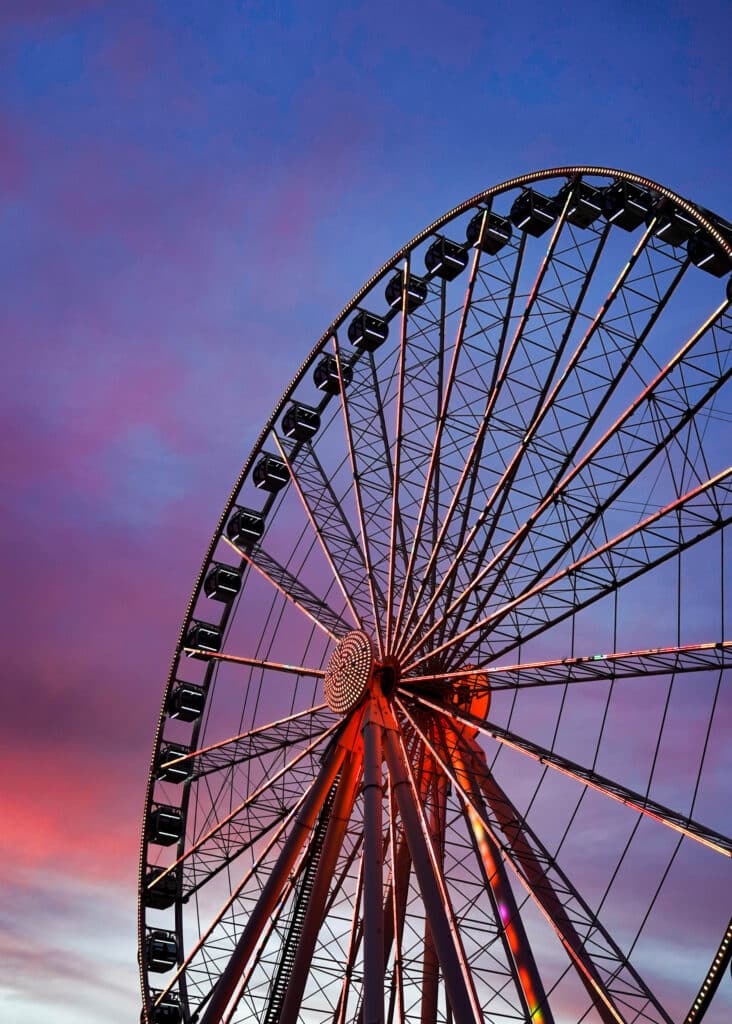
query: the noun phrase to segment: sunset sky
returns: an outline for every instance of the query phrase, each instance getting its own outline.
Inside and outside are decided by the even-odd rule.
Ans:
[[[597,164],[637,171],[732,219],[729,191],[732,129],[731,12],[727,2],[509,2],[222,0],[10,0],[0,5],[0,231],[3,449],[4,705],[0,728],[3,775],[0,839],[0,1018],[25,1024],[125,1024],[139,1015],[135,925],[140,822],[151,742],[168,666],[195,574],[234,478],[275,401],[314,342],[365,279],[418,230],[466,197],[513,175],[561,164]]]

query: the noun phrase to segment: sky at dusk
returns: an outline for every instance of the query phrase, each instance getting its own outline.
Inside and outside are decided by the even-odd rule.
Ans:
[[[238,470],[282,390],[326,326],[372,273],[421,228],[461,200],[516,174],[563,164],[592,164],[636,170],[732,220],[729,188],[732,128],[731,11],[727,2],[448,2],[320,2],[9,0],[0,5],[0,336],[2,340],[4,705],[0,725],[3,776],[0,896],[0,1018],[25,1024],[126,1023],[139,1015],[135,925],[140,823],[153,732],[172,650],[201,558]]]

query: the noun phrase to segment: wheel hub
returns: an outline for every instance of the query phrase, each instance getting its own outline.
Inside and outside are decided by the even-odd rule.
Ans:
[[[372,644],[367,634],[359,630],[350,632],[338,642],[327,667],[324,681],[325,697],[330,708],[337,713],[346,713],[359,704],[367,691],[375,663]]]

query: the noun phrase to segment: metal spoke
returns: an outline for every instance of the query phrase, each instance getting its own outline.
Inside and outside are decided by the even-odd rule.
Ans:
[[[402,590],[396,621],[395,634],[399,633],[401,627],[407,593],[406,580],[411,579],[414,571],[415,558],[420,544],[427,506],[433,487],[447,414],[456,377],[456,371],[463,344],[473,290],[475,285],[481,254],[480,244],[482,240],[486,219],[487,209],[483,213],[480,232],[474,254],[449,369],[436,422],[435,432],[417,519],[417,524],[413,536],[405,574],[405,585]]]
[[[685,449],[683,434],[709,406],[732,376],[732,321],[727,314],[728,302],[712,315],[641,392],[609,429],[590,449],[560,482],[555,477],[546,495],[522,527],[513,534],[473,581],[473,586],[480,586],[490,573],[490,582],[481,593],[477,609],[482,609],[508,573],[525,585],[535,582],[570,552],[637,479],[675,443]],[[516,554],[525,538],[532,538],[532,548],[542,551],[541,563],[530,567],[528,573],[518,561]],[[561,510],[561,542],[556,539],[556,509]],[[459,602],[455,601],[448,612],[453,614]],[[683,493],[683,488],[676,484],[676,495]],[[696,473],[699,484],[705,480]]]
[[[400,339],[398,379],[396,398],[395,428],[392,461],[392,483],[388,570],[386,621],[386,652],[391,654],[391,644],[393,625],[394,581],[397,535],[397,523],[400,519],[399,510],[399,494],[402,444],[403,418],[404,380],[405,375],[408,314],[408,290],[410,275],[410,262],[407,256],[402,271],[402,305]]]
[[[582,338],[567,366],[547,398],[548,378],[540,406],[531,421],[522,424],[520,444],[509,461],[472,527],[464,538],[438,586],[403,645],[402,651],[408,646],[446,588],[451,591],[457,570],[477,536],[487,532],[481,551],[475,558],[476,565],[484,564],[486,552],[508,496],[510,485],[514,483],[518,468],[533,444],[537,431],[553,408],[567,383],[582,365],[581,361],[597,332],[607,328],[605,317],[650,238],[650,227],[637,246],[630,260],[621,273],[599,311]],[[576,450],[609,397],[621,374],[610,378],[610,388],[606,393],[602,402],[587,410],[584,429],[575,444]],[[633,335],[634,344],[630,351],[630,358],[626,358],[625,368],[642,342]],[[569,463],[572,453],[562,453],[565,465]],[[431,631],[442,625],[442,621],[438,619]],[[672,284],[672,291],[681,272]],[[623,337],[623,342],[627,348],[628,341]],[[569,339],[565,334],[563,344]],[[656,315],[661,314],[659,305]]]
[[[351,596],[335,563],[334,558],[326,542],[323,532],[316,519],[300,483],[296,470],[293,466],[280,439],[274,430],[272,435],[279,454],[286,466],[292,483],[321,548],[355,623],[357,628],[363,628],[363,623],[353,603]]]
[[[360,942],[361,922],[361,906],[363,894],[365,860],[362,858],[360,863],[353,904],[353,910],[348,947],[348,953],[344,971],[343,983],[339,1000],[334,1017],[334,1024],[345,1024],[348,1007],[348,1001]]]
[[[547,333],[552,340],[560,327],[562,332],[555,344],[549,367],[544,373],[543,385],[537,381],[533,408],[528,401],[516,401],[511,409],[514,432],[520,433],[521,440],[486,504],[495,509],[494,524],[498,520],[507,501],[512,482],[517,479],[523,461],[527,461],[552,404],[548,394],[557,395],[571,370],[579,361],[580,354],[586,346],[587,339],[583,340],[556,384],[552,384],[574,331],[610,231],[608,224],[595,235],[594,243],[583,243],[593,246],[588,267],[585,262],[586,255],[579,246],[574,245],[574,259],[581,264],[581,268],[567,263],[566,251],[555,254],[556,258],[549,263],[559,278],[558,266],[570,271],[568,283],[561,282],[562,303],[552,296],[557,285],[549,286],[546,298],[541,291],[536,297],[538,323],[533,330],[540,335],[536,345],[540,355],[546,344],[543,335]],[[475,487],[478,480],[480,466],[477,462],[472,471],[470,492],[466,503],[468,508],[472,508]],[[457,581],[454,573],[447,578],[444,603],[450,606]],[[484,561],[492,532],[489,527],[483,540],[481,550],[475,562],[479,565]],[[467,517],[463,517],[457,547],[461,550],[468,531]],[[502,432],[508,431],[507,409],[500,414]],[[553,314],[548,324],[547,310]],[[496,503],[496,492],[501,496]],[[525,414],[527,405],[531,411]]]
[[[471,806],[463,804],[463,812],[473,840],[476,857],[482,871],[486,891],[489,895],[495,920],[498,924],[505,957],[511,971],[515,988],[527,1021],[539,1021],[543,1024],[554,1024],[554,1019],[548,1003],[543,984],[498,847],[484,827],[479,817]]]
[[[247,998],[247,1004],[243,1011],[263,1024],[278,1024],[281,1018],[284,1001],[294,969],[296,953],[302,941],[310,899],[323,860],[328,839],[328,830],[334,818],[341,811],[335,798],[344,776],[341,772],[341,779],[333,784],[322,807],[308,843],[300,858],[299,866],[291,874],[288,889],[294,892],[281,938],[276,970],[266,993],[266,1007],[262,1003],[262,978],[252,978],[258,965],[256,960],[265,953],[266,942],[262,942],[233,1002],[227,1023],[232,1019],[241,1000]],[[356,842],[334,884],[324,911],[325,917],[329,914],[343,884],[344,878],[361,846]],[[261,968],[266,972],[267,966]]]
[[[223,538],[242,559],[273,586],[276,590],[301,611],[320,629],[335,642],[350,630],[349,625],[321,599],[314,594],[294,575],[259,546],[255,555],[239,546],[228,538]]]
[[[348,402],[346,396],[346,388],[343,375],[343,362],[337,336],[333,335],[333,349],[336,360],[340,385],[339,391],[346,439],[353,478],[353,489],[359,522],[359,528],[363,558],[370,592],[376,630],[376,640],[381,657],[384,653],[384,636],[381,618],[379,614],[376,596],[376,585],[371,554],[369,535],[366,529],[358,461],[356,456]]]
[[[571,358],[531,423],[527,424],[520,443],[445,573],[437,589],[401,648],[406,649],[447,585],[454,579],[457,569],[476,537],[481,536],[482,546],[475,558],[476,566],[483,566],[512,487],[517,488],[516,475],[521,464],[533,447],[537,448],[537,458],[544,463],[550,450],[555,463],[552,468],[553,480],[543,482],[536,501],[541,502],[542,492],[551,492],[573,459],[673,294],[686,268],[686,263],[679,263],[663,295],[648,313],[644,322],[638,325],[628,311],[620,328],[608,315],[619,297],[624,297],[624,289],[634,292],[639,282],[630,276],[651,241],[654,221],[647,229],[582,338]],[[583,376],[591,373],[596,382],[591,344],[597,337],[601,340],[609,363],[603,379],[603,393],[591,403],[586,397],[581,419],[573,418],[573,440],[567,425],[560,429],[560,445],[549,445],[546,437],[540,439],[537,435],[540,427],[562,400],[569,401],[570,386],[579,387]],[[430,633],[443,623],[438,619]],[[469,589],[475,589],[475,578]]]
[[[472,444],[452,496],[451,501],[428,559],[422,570],[422,580],[415,593],[411,608],[402,628],[402,634],[406,635],[416,613],[422,596],[435,566],[437,556],[443,544],[465,482],[475,462],[479,459],[485,434],[500,391],[506,380],[513,360],[518,350],[523,322],[532,301],[533,290],[521,321],[503,360],[503,351],[510,326],[525,249],[525,236],[521,237],[503,321],[503,327],[497,349],[494,370],[484,410]],[[539,277],[544,275],[540,268]],[[427,606],[432,604],[431,598]]]
[[[244,973],[238,989],[226,1018],[225,1024],[231,1024],[240,1002],[248,988],[253,976],[257,970],[273,933],[279,924],[288,899],[295,890],[301,875],[301,870],[295,870],[291,874],[285,887],[265,929],[261,939],[248,967]],[[305,854],[301,859],[300,869],[308,864]],[[199,1008],[199,1012],[203,1007],[203,1003]]]
[[[453,647],[480,631],[483,638],[496,634],[492,655],[497,658],[515,648],[521,640],[525,641],[642,575],[663,562],[720,530],[732,520],[732,470],[726,470],[704,484],[692,490],[663,509],[589,553],[564,570],[538,584],[477,623],[454,636],[407,666],[410,670],[427,660],[430,656]],[[476,644],[462,652],[468,658]],[[509,618],[510,625],[501,626]]]
[[[385,580],[388,587],[389,542],[391,518],[391,498],[394,487],[394,471],[391,449],[385,415],[386,402],[379,379],[376,363],[373,354],[369,355],[369,364],[371,375],[372,398],[375,403],[372,417],[378,425],[377,435],[381,444],[372,455],[371,471],[380,478],[386,468],[387,479],[384,483],[380,479],[378,485],[372,481],[374,504],[371,511],[372,542],[376,544],[376,539],[382,532],[386,537],[386,542],[383,546],[387,569]],[[396,523],[401,551],[406,551],[406,540],[403,521],[398,515]],[[405,582],[411,593],[412,583],[408,578]]]
[[[481,588],[477,610],[482,609],[510,570],[514,587],[517,579],[527,587],[559,561],[604,514],[622,494],[716,396],[732,375],[729,357],[732,347],[732,321],[727,315],[730,302],[725,302],[696,332],[561,481],[556,474],[543,499],[493,557],[486,560],[486,545],[476,559],[482,567],[446,610],[444,618],[454,615],[467,598]],[[517,563],[516,553],[527,538],[535,540],[529,555],[536,549],[542,550],[542,562],[527,571]],[[556,511],[559,507],[562,515],[562,529],[557,540]],[[710,357],[717,365],[716,373],[709,373]],[[657,426],[661,409],[665,410],[661,430]],[[605,479],[602,486],[596,480],[597,469]],[[681,393],[694,398],[681,401]],[[709,344],[711,352],[705,351],[704,342]],[[431,629],[430,634],[440,625],[439,621]]]
[[[322,923],[328,891],[346,830],[349,823],[360,782],[363,765],[362,755],[351,752],[347,755],[338,784],[331,814],[308,901],[283,1004],[278,1019],[278,1024],[294,1024],[297,1019],[318,934]]]
[[[732,839],[695,821],[689,816],[673,810],[598,773],[504,728],[483,720],[455,706],[448,707],[427,698],[419,697],[417,702],[447,717],[473,727],[483,734],[595,790],[728,857],[732,857]]]
[[[183,647],[183,654],[194,655],[200,659],[225,662],[235,664],[239,664],[246,667],[268,670],[299,676],[307,676],[317,678],[324,678],[325,670],[269,661],[268,660],[236,655],[225,652],[202,651],[197,648]]]
[[[732,668],[732,641],[722,641],[622,652],[598,653],[584,656],[493,667],[489,662],[471,667],[471,693],[476,694],[485,689],[494,690],[552,686],[591,681],[612,681],[620,679],[720,670]],[[422,675],[409,675],[402,679],[402,687],[410,695],[424,683],[443,682],[466,678],[466,668],[446,672]],[[484,684],[480,681],[479,675],[487,677]]]
[[[222,830],[265,794],[278,782],[292,772],[295,767],[329,737],[337,733],[341,726],[341,722],[336,722],[318,736],[292,759],[258,787],[243,801],[211,827],[190,846],[181,853],[171,865],[161,871],[146,887],[150,889],[159,884],[162,879],[173,872]],[[235,857],[253,844],[260,836],[255,836],[243,848],[236,850]],[[229,857],[219,863],[219,870],[233,858]],[[286,812],[280,812],[280,816],[284,817]],[[270,824],[277,824],[276,820]]]
[[[373,631],[377,618],[369,584],[367,568],[358,534],[358,522],[354,530],[349,510],[344,506],[355,484],[352,472],[352,460],[346,435],[345,454],[337,468],[325,470],[312,439],[293,443],[282,440],[282,445],[290,454],[290,461],[294,463],[296,455],[297,481],[310,507],[338,571],[364,625],[369,631]],[[375,583],[374,592],[378,607],[385,608],[385,599]],[[340,414],[334,414],[334,419],[344,420],[340,400],[338,406]],[[339,486],[340,494],[335,492],[336,480],[343,481]],[[351,365],[355,359],[352,355],[348,361]],[[351,469],[346,478],[346,467]]]
[[[566,250],[560,251],[558,246],[571,200],[571,192],[567,196],[515,333],[511,351],[522,350],[523,358],[517,370],[505,376],[508,389],[513,379],[521,380],[527,368],[539,362],[543,372],[535,371],[536,380],[532,382],[530,395],[517,401],[508,397],[502,408],[497,405],[491,410],[491,420],[482,425],[480,443],[468,474],[469,484],[468,497],[462,502],[465,508],[455,546],[458,551],[463,551],[467,533],[474,537],[474,528],[468,529],[468,512],[472,509],[485,439],[499,431],[504,436],[517,433],[522,439],[516,453],[508,463],[485,506],[493,505],[496,495],[515,474],[521,459],[543,419],[548,405],[547,396],[567,346],[609,232],[608,224],[599,232],[592,232],[592,242],[583,244],[594,246],[589,267],[584,266],[585,257],[578,245],[572,244],[576,258],[583,264],[581,274],[575,269],[566,285],[562,283],[558,268],[566,262]],[[448,569],[425,610],[429,616],[442,592],[446,590],[445,602],[449,605],[456,575]],[[562,303],[553,296],[557,284],[548,276],[551,267],[561,283]],[[542,360],[549,360],[548,369],[542,365]],[[555,340],[557,329],[562,327],[559,338]],[[567,293],[568,288],[574,293],[571,298]]]
[[[397,723],[388,707],[382,701],[382,713],[388,726],[384,729],[384,748],[391,781],[426,911],[429,917],[432,936],[436,946],[450,1003],[454,1013],[461,1022],[482,1024],[482,1015],[472,979],[466,969],[466,960],[450,905],[449,897],[424,817],[416,788],[402,744]]]
[[[283,836],[295,816],[303,806],[318,781],[315,777],[309,787],[305,789],[297,803],[280,823],[276,831],[267,842],[239,884],[233,888],[231,893],[181,964],[177,968],[165,988],[158,993],[153,1005],[159,1005],[169,993],[203,948],[216,928],[221,924],[226,914],[267,859]]]
[[[167,759],[160,764],[159,771],[162,777],[173,769],[184,767],[190,768],[192,779],[197,779],[214,772],[227,770],[237,765],[281,751],[296,744],[313,740],[314,735],[321,737],[338,724],[325,703],[238,735]]]
[[[677,287],[686,269],[686,263],[677,259],[673,264],[675,271],[662,296],[649,307],[642,323],[636,323],[629,310],[613,318],[607,314],[622,301],[627,306],[627,294],[634,295],[643,282],[652,291],[656,286],[653,272],[633,278],[630,272],[637,267],[641,254],[653,255],[656,250],[651,236],[654,226],[652,222],[599,312],[585,333],[567,365],[532,422],[528,424],[519,444],[505,471],[494,488],[475,526],[474,534],[480,534],[481,543],[471,560],[475,566],[482,566],[479,573],[481,580],[486,576],[485,568],[494,538],[501,532],[502,518],[506,510],[516,519],[511,504],[511,493],[521,494],[522,506],[533,500],[538,504],[552,491],[580,451],[582,445],[633,362]],[[583,405],[581,417],[571,416],[562,421],[558,410],[576,403],[579,395]],[[602,371],[600,385],[592,341],[598,341],[608,365]],[[446,601],[451,611],[458,602],[452,600],[456,573],[450,573]],[[487,604],[488,593],[480,593],[478,610]],[[582,388],[582,377],[588,378],[595,386]],[[478,583],[475,575],[470,585],[471,592]],[[522,508],[517,518],[521,521],[526,517]],[[497,583],[499,578],[494,572],[490,583]],[[523,477],[519,474],[523,463],[527,464]],[[509,536],[515,528],[513,524],[508,527]],[[547,424],[549,429],[539,430]]]

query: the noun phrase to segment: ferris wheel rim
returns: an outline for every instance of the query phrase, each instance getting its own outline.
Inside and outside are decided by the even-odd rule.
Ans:
[[[360,289],[321,337],[290,382],[262,430],[249,455],[228,499],[199,574],[183,624],[166,689],[166,694],[173,683],[177,662],[184,645],[184,639],[203,580],[204,573],[212,560],[216,545],[242,486],[250,473],[255,460],[263,451],[267,438],[272,434],[276,422],[317,357],[323,350],[328,341],[363,299],[393,269],[405,255],[461,213],[504,192],[547,179],[577,175],[613,177],[643,185],[678,204],[694,217],[697,223],[715,239],[728,255],[732,257],[732,250],[711,222],[695,207],[686,200],[648,179],[613,169],[576,166],[554,168],[511,179],[480,193],[456,207],[428,226],[403,247]],[[153,753],[153,762],[158,751],[165,706],[164,701]],[[141,854],[141,871],[143,861],[145,840],[143,835]],[[146,803],[146,817],[149,812],[151,798],[149,793]],[[152,767],[149,787],[150,793],[152,788]]]

